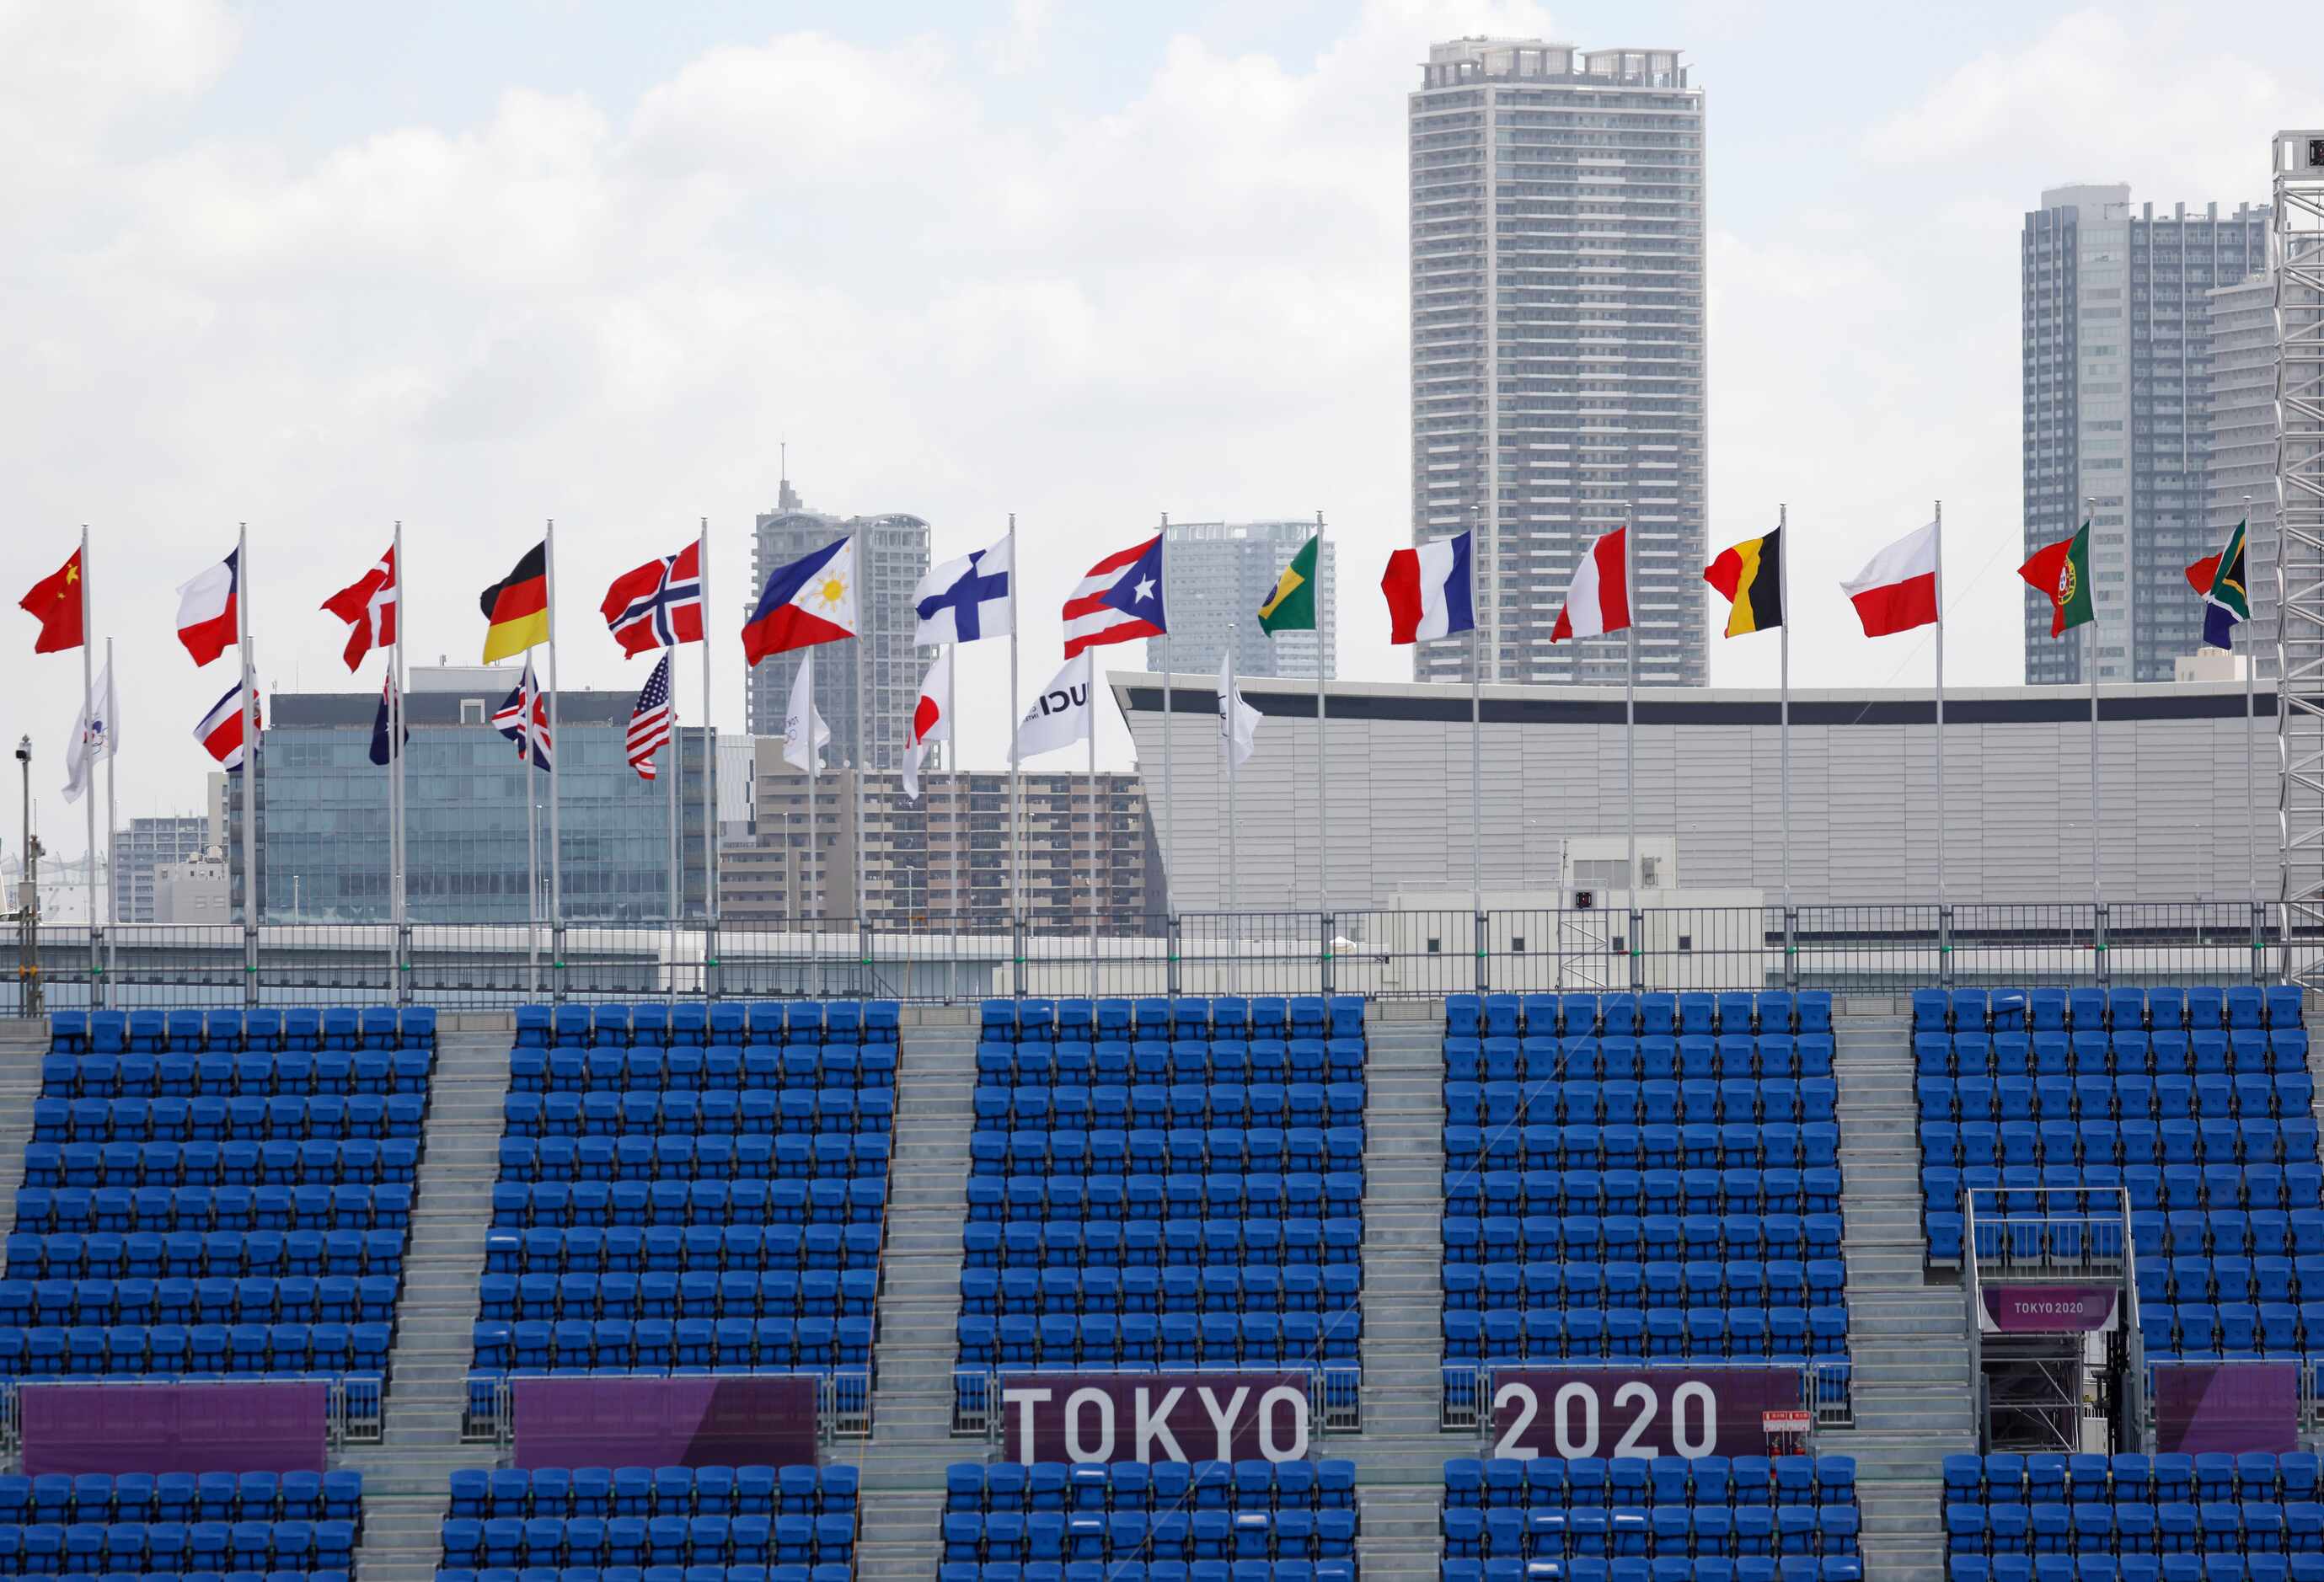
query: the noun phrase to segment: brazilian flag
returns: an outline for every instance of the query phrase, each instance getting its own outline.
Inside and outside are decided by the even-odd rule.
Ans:
[[[1317,626],[1314,590],[1321,534],[1310,538],[1284,570],[1273,592],[1257,611],[1260,630],[1270,635],[1286,630],[1314,630]]]

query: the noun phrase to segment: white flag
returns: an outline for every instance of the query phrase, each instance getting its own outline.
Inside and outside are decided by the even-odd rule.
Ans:
[[[1019,760],[1090,739],[1093,727],[1093,663],[1087,648],[1069,661],[1038,695],[1019,726],[1016,742]]]
[[[911,724],[908,748],[902,769],[902,783],[908,799],[916,801],[919,798],[918,768],[933,744],[951,739],[951,718],[945,709],[945,701],[951,693],[953,649],[948,646],[943,649],[924,679]]]
[[[91,785],[97,761],[113,757],[117,742],[116,707],[109,659],[97,676],[78,717],[64,759],[69,777],[62,792],[67,802],[76,802]]]
[[[1254,750],[1256,731],[1260,713],[1245,701],[1236,685],[1231,646],[1228,647],[1222,658],[1219,695],[1220,728],[1222,750],[1228,754],[1231,768],[1238,768],[1247,761]]]
[[[785,760],[804,773],[819,773],[823,766],[822,753],[831,741],[831,731],[813,705],[812,651],[810,648],[804,655],[790,694],[785,724]],[[808,741],[809,722],[814,734],[811,748]]]

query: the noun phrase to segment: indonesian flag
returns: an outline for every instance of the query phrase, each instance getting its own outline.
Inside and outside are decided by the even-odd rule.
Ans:
[[[398,641],[398,578],[392,546],[379,563],[362,578],[327,599],[321,607],[351,626],[343,658],[351,672],[357,669],[363,658],[374,646],[385,648]]]
[[[951,719],[945,707],[952,689],[953,650],[949,644],[943,648],[925,676],[915,710],[902,769],[902,782],[908,798],[917,801],[919,797],[918,768],[935,743],[951,740]]]
[[[198,667],[206,666],[239,641],[238,613],[238,548],[177,589],[180,601],[176,632]]]
[[[1551,641],[1604,635],[1627,629],[1630,624],[1625,527],[1600,536],[1577,565],[1566,597],[1551,634]]]
[[[244,752],[244,689],[239,680],[198,722],[193,733],[203,747],[227,772],[238,772],[243,767]]]
[[[1857,575],[1840,584],[1856,607],[1867,637],[1888,635],[1936,622],[1940,618],[1937,590],[1941,524],[1933,521],[1879,550]]]

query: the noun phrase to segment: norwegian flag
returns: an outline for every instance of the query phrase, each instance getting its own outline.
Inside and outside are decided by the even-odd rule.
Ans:
[[[600,607],[613,636],[628,656],[703,639],[703,595],[697,540],[677,554],[642,566],[614,580]]]
[[[657,775],[654,755],[660,747],[670,740],[674,714],[671,697],[670,657],[665,652],[638,697],[629,724],[627,735],[627,759],[641,778],[651,781]]]
[[[392,546],[377,565],[362,578],[326,600],[321,607],[348,624],[351,629],[343,657],[350,671],[355,671],[372,647],[386,648],[398,642],[398,578]]]
[[[538,768],[547,772],[551,767],[552,744],[548,722],[545,695],[540,690],[528,658],[519,684],[493,716],[494,729],[516,744],[520,759],[530,759]]]

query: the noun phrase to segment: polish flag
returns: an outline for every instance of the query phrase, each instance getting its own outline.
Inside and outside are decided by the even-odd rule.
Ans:
[[[1938,585],[1940,524],[1933,521],[1879,550],[1857,575],[1840,584],[1855,606],[1868,638],[1888,635],[1939,621]]]
[[[239,641],[238,613],[238,549],[178,588],[180,602],[177,619],[177,634],[198,667],[206,666]]]
[[[902,784],[908,798],[916,801],[919,798],[918,767],[935,744],[951,739],[951,719],[945,712],[945,701],[952,690],[953,651],[950,645],[944,647],[926,675],[914,712],[908,747],[902,768]]]
[[[1627,629],[1630,624],[1626,546],[1627,528],[1614,529],[1597,538],[1577,566],[1550,639],[1553,643],[1571,639],[1606,635]]]

